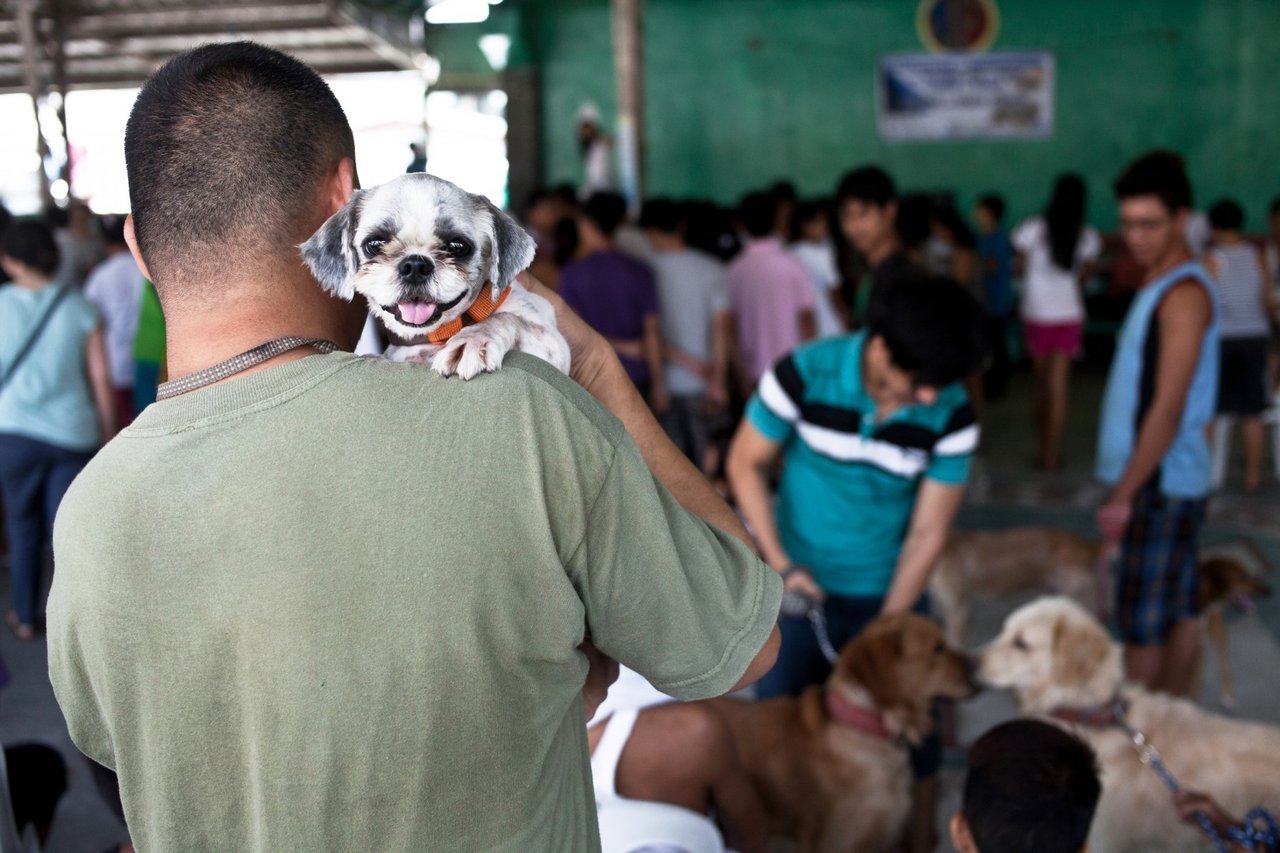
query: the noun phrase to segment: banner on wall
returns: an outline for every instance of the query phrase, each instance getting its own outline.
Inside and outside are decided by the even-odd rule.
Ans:
[[[1049,138],[1054,126],[1054,58],[1049,52],[1013,52],[970,55],[886,55],[879,58],[877,80],[878,134],[886,141]]]

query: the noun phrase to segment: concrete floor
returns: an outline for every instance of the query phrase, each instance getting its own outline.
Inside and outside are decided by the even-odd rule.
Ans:
[[[1074,381],[1072,407],[1064,449],[1065,471],[1054,474],[1035,473],[1029,466],[1034,447],[1029,425],[1029,377],[1020,375],[1006,400],[990,405],[984,416],[983,450],[959,524],[967,528],[994,528],[1025,524],[1050,524],[1083,533],[1092,533],[1092,512],[1103,493],[1089,478],[1102,380],[1099,375],[1081,372]],[[59,747],[71,768],[70,791],[61,804],[47,849],[53,853],[100,853],[125,838],[124,830],[100,801],[83,759],[71,744],[47,678],[44,640],[18,644],[7,631],[0,630],[0,650],[13,673],[13,682],[0,695],[0,743],[39,740]],[[1280,599],[1263,602],[1253,615],[1228,618],[1230,654],[1237,681],[1238,716],[1280,724]],[[1273,482],[1261,495],[1244,496],[1229,485],[1211,504],[1206,542],[1222,544],[1247,536],[1276,564],[1280,565],[1280,491]],[[961,744],[968,744],[993,725],[1013,716],[1013,705],[1005,694],[986,693],[961,706],[959,732]],[[975,646],[995,636],[1004,617],[1023,600],[981,602],[975,610],[970,639]],[[943,774],[944,800],[939,814],[943,822],[957,804],[963,773],[959,751]],[[1215,668],[1211,659],[1206,670],[1204,705],[1217,710]],[[8,597],[6,583],[0,599]]]

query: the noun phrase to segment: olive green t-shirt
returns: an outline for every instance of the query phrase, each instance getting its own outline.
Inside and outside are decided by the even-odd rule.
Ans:
[[[781,592],[779,579],[736,540],[687,512],[655,481],[622,425],[573,382],[535,358],[513,354],[500,372],[463,383],[414,364],[392,364],[340,353],[301,359],[151,406],[85,468],[62,504],[55,529],[56,573],[48,611],[50,675],[74,741],[88,756],[118,771],[129,830],[141,850],[369,851],[590,851],[599,846],[580,691],[588,666],[577,646],[586,638],[672,695],[689,700],[724,693],[739,679],[774,625]]]

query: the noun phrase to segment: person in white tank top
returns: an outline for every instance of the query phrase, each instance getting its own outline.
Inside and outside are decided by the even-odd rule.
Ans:
[[[1239,419],[1245,458],[1245,491],[1254,491],[1261,487],[1263,449],[1265,442],[1265,427],[1262,415],[1270,404],[1266,374],[1268,353],[1274,319],[1270,276],[1263,252],[1243,237],[1244,210],[1234,200],[1224,199],[1212,205],[1209,213],[1214,242],[1204,258],[1205,268],[1217,283],[1220,302],[1221,352],[1218,413]]]

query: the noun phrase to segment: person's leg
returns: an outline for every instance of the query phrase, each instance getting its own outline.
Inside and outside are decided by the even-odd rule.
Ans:
[[[0,435],[0,489],[2,493],[10,558],[10,574],[14,614],[11,621],[14,632],[20,639],[30,639],[34,634],[37,588],[46,537],[43,503],[43,487],[51,461],[52,448],[40,442],[13,435]]]
[[[1033,422],[1037,444],[1036,459],[1037,465],[1043,466],[1048,438],[1048,358],[1037,354],[1032,356],[1034,380],[1033,391]]]
[[[1189,696],[1195,680],[1195,665],[1202,651],[1202,629],[1199,602],[1199,537],[1206,511],[1206,501],[1171,499],[1167,501],[1167,511],[1172,520],[1172,539],[1166,571],[1168,596],[1167,617],[1168,626],[1163,646],[1162,666],[1157,688],[1174,696]]]
[[[823,682],[830,673],[830,666],[823,656],[808,619],[782,616],[777,620],[781,636],[779,652],[774,666],[755,684],[755,694],[758,699],[797,695],[810,685]]]
[[[43,617],[42,577],[43,551],[52,544],[51,539],[58,507],[74,479],[91,459],[93,454],[53,448],[43,487],[43,541],[41,547],[41,558],[34,579],[33,597],[35,618],[39,622]]]
[[[1118,562],[1116,616],[1124,648],[1125,673],[1128,679],[1153,689],[1157,689],[1164,655],[1163,644],[1168,627],[1167,612],[1169,595],[1166,590],[1166,573],[1170,543],[1173,538],[1169,515],[1165,510],[1164,499],[1155,488],[1149,486],[1141,490],[1134,500],[1132,517],[1125,533]]]
[[[620,760],[617,773],[617,791],[623,797],[674,804],[705,815],[712,810],[724,833],[727,845],[742,852],[763,850],[768,839],[763,807],[746,774],[726,723],[710,706],[699,703],[672,703],[642,710]]]
[[[67,788],[67,771],[66,764],[57,750],[47,745],[36,743],[26,743],[3,747],[3,752],[10,792],[10,804],[18,833],[22,834],[27,824],[34,826],[38,842],[42,846],[47,842],[56,807]]]
[[[1061,350],[1056,350],[1047,357],[1046,380],[1046,409],[1044,437],[1041,462],[1047,470],[1055,470],[1061,466],[1060,453],[1067,409],[1071,363],[1069,354]]]
[[[1260,415],[1242,418],[1240,424],[1245,463],[1244,487],[1246,491],[1257,491],[1262,485],[1262,462],[1265,439],[1265,425]]]
[[[1201,621],[1198,617],[1180,619],[1172,624],[1162,649],[1161,669],[1157,683],[1160,690],[1171,695],[1198,698],[1190,695],[1195,679],[1196,661],[1201,653],[1203,640]]]

